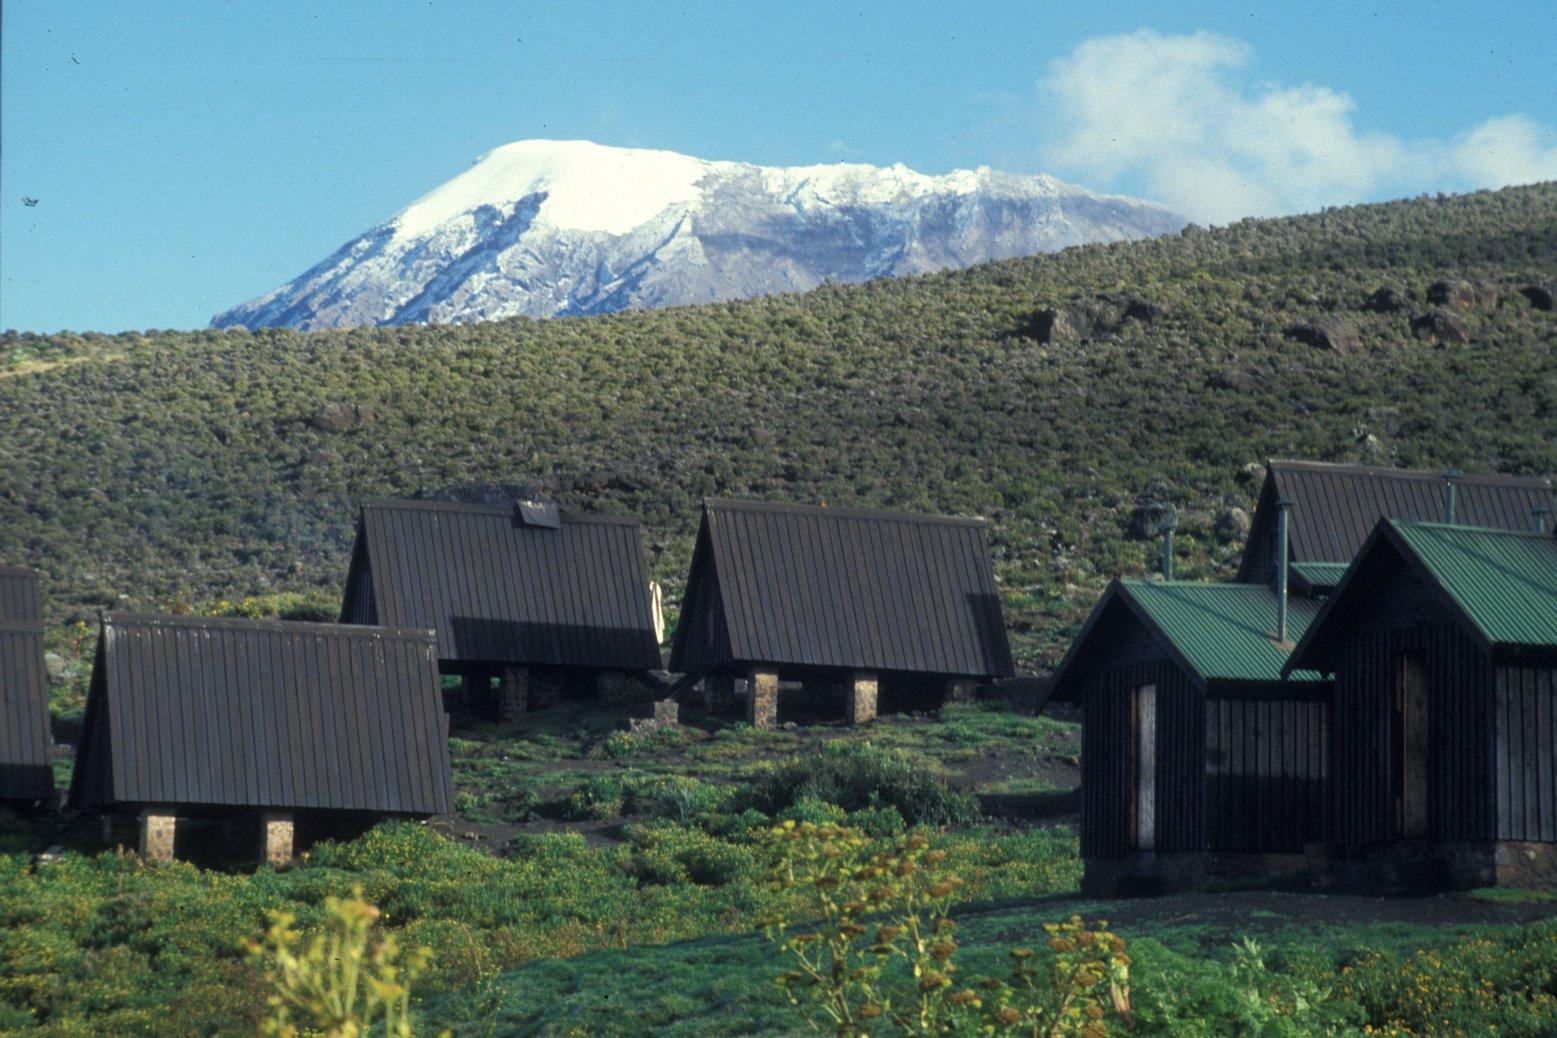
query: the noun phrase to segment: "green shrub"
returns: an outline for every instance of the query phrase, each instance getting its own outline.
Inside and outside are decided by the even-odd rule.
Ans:
[[[576,820],[603,820],[624,814],[625,790],[621,779],[611,776],[594,776],[587,780],[568,796],[565,807],[567,817]]]
[[[758,777],[751,795],[752,806],[775,817],[807,797],[832,804],[847,812],[892,807],[908,824],[949,825],[969,822],[978,816],[974,798],[951,788],[942,769],[934,761],[899,750],[882,749],[869,743],[837,742],[772,768]]]

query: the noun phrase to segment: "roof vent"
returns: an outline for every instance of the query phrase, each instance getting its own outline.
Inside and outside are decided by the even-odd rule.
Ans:
[[[1462,477],[1463,473],[1457,468],[1450,468],[1444,474],[1445,485],[1444,494],[1444,512],[1443,523],[1453,525],[1456,521],[1456,481]]]
[[[1538,505],[1531,508],[1531,512],[1534,523],[1534,529],[1536,533],[1544,535],[1546,532],[1547,517],[1551,514],[1551,509],[1544,506]]]
[[[561,525],[560,509],[556,503],[536,500],[518,500],[515,511],[517,521],[521,526],[551,529],[560,529]]]

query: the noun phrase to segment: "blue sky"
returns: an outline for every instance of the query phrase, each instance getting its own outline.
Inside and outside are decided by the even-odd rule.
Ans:
[[[1085,185],[1163,200],[1206,222],[1412,194],[1557,177],[1557,65],[1550,56],[1550,7],[1472,4],[879,4],[257,3],[65,3],[4,0],[0,36],[0,327],[45,331],[203,327],[213,313],[279,285],[502,143],[529,137],[578,138],[776,165],[829,161],[900,162],[929,173],[977,165],[1050,173]]]

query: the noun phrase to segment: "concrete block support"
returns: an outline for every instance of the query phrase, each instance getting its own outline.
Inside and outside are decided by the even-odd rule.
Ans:
[[[750,695],[748,705],[748,720],[754,727],[765,728],[774,726],[777,722],[778,688],[779,681],[777,672],[772,670],[754,669],[750,675]]]
[[[652,722],[658,726],[667,726],[679,724],[679,702],[672,699],[654,701],[653,707]]]
[[[977,684],[973,679],[958,678],[948,679],[945,685],[944,703],[970,703],[974,701],[976,694]]]
[[[173,861],[174,853],[177,817],[163,809],[148,808],[142,812],[140,818],[139,851],[143,858],[156,861]]]
[[[265,864],[278,868],[290,865],[293,859],[295,830],[293,816],[288,812],[265,812],[262,816],[263,859]]]
[[[851,675],[848,691],[847,718],[849,723],[855,725],[869,722],[877,717],[879,688],[879,682],[876,673],[857,672]]]
[[[704,707],[710,714],[719,715],[727,713],[734,703],[735,676],[728,674],[711,674],[703,679],[704,693]]]
[[[529,708],[529,670],[525,667],[508,666],[503,668],[497,700],[497,719],[501,721],[515,720],[525,715]]]

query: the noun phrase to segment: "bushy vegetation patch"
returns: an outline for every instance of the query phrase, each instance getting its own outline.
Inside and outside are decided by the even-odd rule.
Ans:
[[[973,797],[952,789],[944,772],[934,761],[904,752],[853,742],[828,744],[812,753],[777,765],[755,778],[750,801],[756,809],[771,814],[781,813],[808,798],[852,811],[891,808],[909,824],[948,825],[968,823],[978,815]]]

